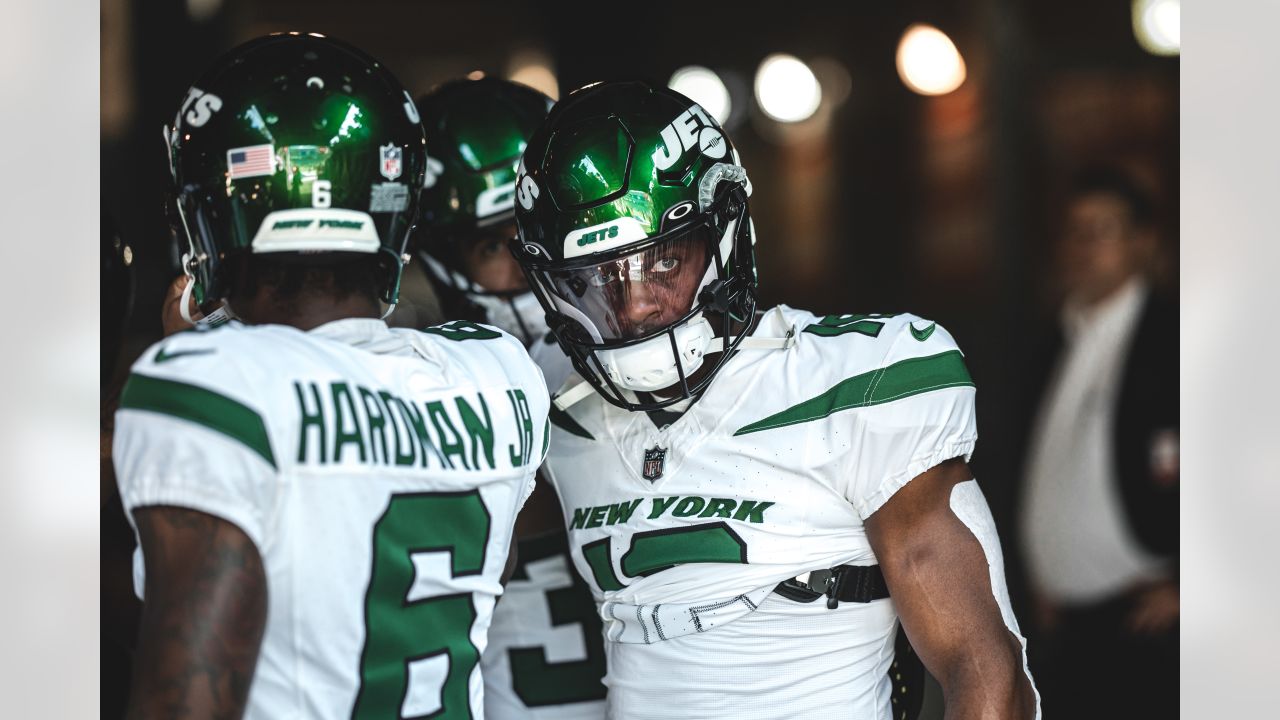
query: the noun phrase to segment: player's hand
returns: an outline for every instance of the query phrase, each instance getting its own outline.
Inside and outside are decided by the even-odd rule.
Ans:
[[[1144,589],[1137,594],[1136,600],[1128,621],[1129,630],[1135,635],[1152,636],[1163,634],[1178,622],[1180,610],[1179,588],[1174,581],[1162,581]]]
[[[170,285],[166,293],[162,307],[162,323],[163,333],[165,337],[190,328],[194,326],[184,320],[179,309],[183,292],[190,278],[184,274],[180,274]],[[189,313],[193,320],[197,320],[203,317],[197,306],[193,295],[189,300]]]

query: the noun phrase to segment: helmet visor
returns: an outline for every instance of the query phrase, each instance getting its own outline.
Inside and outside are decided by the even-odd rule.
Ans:
[[[712,258],[713,232],[707,225],[699,225],[669,239],[630,254],[580,268],[546,271],[546,277],[561,311],[579,321],[596,342],[636,339],[651,335],[680,321],[693,309],[699,291],[704,282]]]

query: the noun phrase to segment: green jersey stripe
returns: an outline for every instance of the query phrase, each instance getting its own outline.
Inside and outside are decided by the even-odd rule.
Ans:
[[[735,432],[735,436],[817,420],[843,410],[876,405],[940,389],[974,385],[964,364],[962,355],[957,349],[935,355],[904,360],[885,367],[846,379],[820,395],[741,428]]]
[[[132,373],[121,395],[120,407],[160,413],[203,425],[243,444],[258,454],[274,468],[276,464],[265,424],[260,415],[249,407],[233,399],[204,388],[180,382]]]
[[[558,407],[553,402],[550,407],[548,418],[549,422],[572,434],[588,440],[595,440],[594,436],[587,430],[583,427],[566,412]]]

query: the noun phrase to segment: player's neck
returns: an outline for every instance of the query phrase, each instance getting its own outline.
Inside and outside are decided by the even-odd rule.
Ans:
[[[249,324],[277,324],[290,326],[306,331],[332,321],[351,318],[381,318],[381,309],[376,300],[357,294],[352,294],[341,297],[327,294],[311,293],[302,293],[284,303],[280,302],[271,287],[262,287],[252,299],[236,303],[232,309],[240,319]]]

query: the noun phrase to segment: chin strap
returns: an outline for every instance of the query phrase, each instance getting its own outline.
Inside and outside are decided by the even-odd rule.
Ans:
[[[190,260],[191,254],[188,252],[183,254],[181,261],[183,269],[187,279],[180,298],[180,315],[184,322],[191,325],[196,325],[198,321],[191,316],[189,311],[190,303],[195,283],[195,279],[193,275],[190,271]]]
[[[429,270],[439,279],[459,291],[465,293],[472,285],[471,281],[461,274],[449,268],[430,254],[424,251],[419,251],[419,255],[424,261]]]
[[[793,325],[788,331],[786,335],[780,338],[742,337],[737,349],[742,350],[785,350],[794,346],[797,341],[796,329]],[[580,379],[577,383],[556,394],[553,400],[554,405],[562,411],[566,411],[573,405],[591,395],[594,391],[594,387],[588,382]],[[730,343],[734,342],[738,338],[730,338]]]
[[[793,327],[788,331],[787,335],[781,338],[772,338],[744,337],[738,345],[738,349],[768,350],[777,349],[787,350],[796,344],[796,339],[795,328]],[[734,338],[730,338],[730,343],[734,342]]]
[[[216,327],[237,318],[225,302],[216,310],[200,318],[193,318],[190,313],[190,306],[194,288],[196,282],[194,276],[190,271],[190,253],[185,253],[182,257],[183,270],[188,279],[183,289],[179,303],[180,315],[184,322],[195,327],[208,328]]]
[[[580,381],[566,390],[556,395],[553,401],[556,407],[563,411],[585,398],[594,392],[594,387],[589,383],[584,380]]]
[[[388,304],[381,316],[381,319],[385,320],[388,317],[394,312],[397,306],[397,303]]]

